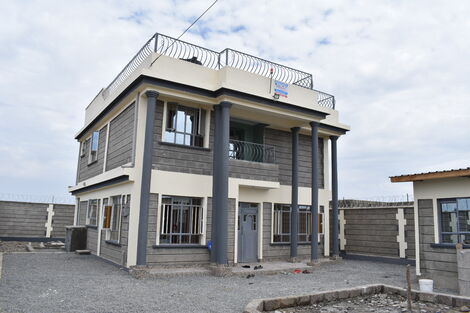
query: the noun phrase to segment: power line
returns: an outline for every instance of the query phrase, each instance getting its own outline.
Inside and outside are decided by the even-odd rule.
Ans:
[[[170,48],[171,48],[173,44],[181,38],[192,26],[198,22],[198,20],[202,18],[218,1],[219,0],[215,0],[197,19],[182,32],[183,33],[167,47],[164,52],[159,55],[155,60],[151,62],[150,66],[152,66],[160,57],[162,55]]]

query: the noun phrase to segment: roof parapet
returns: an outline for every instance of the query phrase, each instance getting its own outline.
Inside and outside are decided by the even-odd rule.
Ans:
[[[102,95],[104,99],[115,92],[132,74],[153,52],[174,58],[194,63],[216,70],[228,66],[259,75],[312,90],[317,93],[317,102],[320,106],[335,109],[335,96],[313,89],[313,78],[311,74],[235,50],[227,48],[220,52],[218,52],[161,34],[155,33],[143,46],[125,67],[103,91]],[[151,64],[156,61],[154,59]]]

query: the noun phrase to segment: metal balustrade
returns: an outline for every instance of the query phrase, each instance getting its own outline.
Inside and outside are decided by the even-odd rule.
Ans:
[[[335,109],[335,97],[332,95],[317,90],[313,90],[317,92],[317,101],[319,105],[325,107],[333,109]]]
[[[275,163],[275,150],[274,146],[243,141],[235,140],[229,140],[229,158],[233,159],[264,163]]]
[[[216,70],[227,66],[273,79],[312,90],[316,91],[318,95],[317,99],[317,103],[322,106],[334,109],[335,105],[334,96],[313,89],[313,78],[311,74],[276,63],[232,49],[227,48],[220,52],[215,51],[161,34],[155,33],[144,45],[124,68],[108,86],[104,89],[102,94],[104,98],[116,91],[122,83],[128,79],[131,75],[153,52],[163,55],[201,65]],[[155,59],[150,62],[155,62]]]

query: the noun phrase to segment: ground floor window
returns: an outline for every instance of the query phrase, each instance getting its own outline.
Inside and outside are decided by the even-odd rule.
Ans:
[[[86,219],[86,225],[97,226],[97,219],[98,211],[100,200],[96,199],[92,199],[94,200],[88,200],[87,212]]]
[[[291,206],[288,204],[275,204],[274,207],[272,223],[273,223],[273,243],[290,243],[290,232]],[[298,243],[307,243],[311,241],[311,235],[312,231],[311,222],[311,215],[310,206],[302,205],[298,205],[299,212]],[[318,232],[323,234],[323,206],[320,207],[318,218]]]
[[[470,244],[470,198],[457,198],[455,199],[444,199],[439,201],[440,216],[440,237],[441,243],[459,243]]]
[[[161,218],[160,231],[160,243],[165,244],[202,244],[203,226],[203,214],[202,199],[200,198],[162,196]]]
[[[124,215],[125,217],[124,211],[128,211],[130,204],[130,195],[118,195],[103,199],[103,223],[102,225],[103,229],[107,230],[107,234],[106,239],[118,242],[121,242],[122,224],[122,219]]]

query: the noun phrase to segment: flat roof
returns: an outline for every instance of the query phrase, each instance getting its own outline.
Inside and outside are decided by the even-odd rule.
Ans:
[[[392,183],[397,182],[409,182],[426,180],[446,178],[463,177],[470,176],[470,167],[465,168],[438,171],[422,173],[411,174],[407,174],[398,176],[391,176],[390,179]]]

